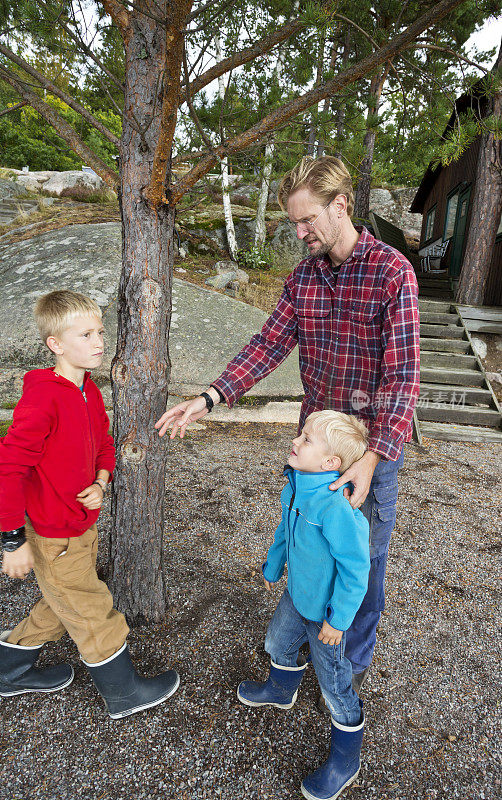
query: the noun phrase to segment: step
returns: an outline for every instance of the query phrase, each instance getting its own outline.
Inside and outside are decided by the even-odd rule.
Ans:
[[[423,361],[420,370],[420,380],[426,383],[443,384],[448,384],[454,386],[486,387],[485,375],[480,371],[476,370],[448,369],[443,367],[433,368],[435,367],[423,367]]]
[[[465,340],[441,338],[424,338],[420,337],[420,348],[421,352],[426,351],[435,352],[458,353],[468,353],[471,348],[470,342],[466,338]]]
[[[420,306],[420,321],[423,323],[435,324],[456,325],[460,320],[458,315],[454,313],[423,311]]]
[[[420,425],[421,432],[423,437],[448,441],[464,442],[477,442],[481,443],[490,442],[496,442],[502,444],[502,432],[492,428],[488,428],[466,425],[457,425],[445,423],[429,422],[421,422]]]
[[[419,293],[422,297],[429,298],[436,298],[434,297],[443,298],[451,298],[453,301],[453,292],[449,289],[444,289],[423,287],[419,287]]]
[[[421,364],[426,367],[453,369],[457,368],[463,370],[473,369],[477,371],[479,369],[476,356],[472,355],[467,355],[452,353],[444,353],[429,351],[422,351],[420,355]]]
[[[464,424],[483,425],[500,429],[502,419],[502,415],[499,411],[471,406],[461,406],[451,403],[429,403],[425,400],[417,403],[416,409],[416,413],[419,420]]]
[[[450,284],[448,280],[429,279],[419,278],[418,281],[418,285],[420,289],[425,288],[430,289],[452,290]]]
[[[463,339],[465,335],[465,330],[462,326],[421,323],[420,328],[420,337],[432,337],[434,338],[439,337],[447,339]]]
[[[432,402],[439,401],[447,401],[456,404],[467,404],[471,405],[480,404],[490,408],[492,404],[492,393],[487,389],[475,387],[469,387],[457,385],[434,383],[427,383],[421,380],[420,387],[420,398],[430,398]]]
[[[423,299],[419,298],[419,306],[420,310],[433,312],[438,313],[450,313],[454,310],[451,302],[443,301],[438,301]]]

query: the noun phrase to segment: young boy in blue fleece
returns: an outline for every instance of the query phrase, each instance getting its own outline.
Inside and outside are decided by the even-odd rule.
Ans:
[[[268,628],[264,647],[271,657],[270,673],[266,682],[244,681],[238,686],[237,697],[247,706],[272,706],[289,710],[296,701],[297,691],[307,666],[299,662],[299,647],[308,641],[312,663],[331,716],[331,747],[328,760],[302,782],[301,791],[308,800],[333,800],[355,780],[359,771],[364,722],[362,704],[352,686],[352,669],[349,660],[344,657],[345,635],[366,593],[370,566],[369,549],[369,525],[361,511],[353,509],[343,494],[343,487],[334,492],[328,488],[352,463],[362,457],[367,447],[367,429],[358,418],[338,412],[327,410],[310,414],[300,435],[296,438],[285,471],[288,481],[281,494],[282,518],[262,569],[267,591],[283,574],[286,561],[288,565],[287,585]]]

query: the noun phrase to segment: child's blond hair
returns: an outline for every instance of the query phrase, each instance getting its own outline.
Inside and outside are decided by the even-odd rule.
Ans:
[[[368,446],[368,430],[365,424],[355,416],[332,410],[326,410],[311,413],[307,418],[311,425],[313,433],[321,436],[325,439],[331,455],[337,455],[341,460],[340,472],[346,471],[352,464],[363,456]]]
[[[85,295],[69,290],[52,291],[42,296],[37,300],[34,311],[35,320],[42,339],[45,344],[49,336],[59,337],[69,325],[74,316],[94,316],[101,318],[101,310],[95,301]]]

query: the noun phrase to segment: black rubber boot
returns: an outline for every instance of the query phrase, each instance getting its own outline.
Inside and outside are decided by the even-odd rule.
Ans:
[[[0,637],[0,696],[9,697],[30,692],[43,692],[47,693],[59,691],[69,685],[73,681],[74,671],[70,665],[61,664],[40,669],[33,666],[44,645],[26,647],[6,642],[11,631],[6,631]]]
[[[179,674],[173,670],[169,670],[151,678],[145,678],[138,675],[135,670],[131,660],[127,645],[125,643],[120,650],[109,658],[101,662],[92,664],[84,661],[98,691],[104,699],[110,717],[114,719],[122,718],[157,705],[165,701],[176,692],[180,682]]]

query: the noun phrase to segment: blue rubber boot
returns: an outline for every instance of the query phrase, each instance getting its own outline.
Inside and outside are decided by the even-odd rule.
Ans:
[[[297,690],[303,677],[307,664],[300,667],[284,667],[271,662],[269,677],[266,682],[244,681],[237,688],[237,698],[245,705],[253,707],[270,705],[285,710],[292,708],[297,698]]]
[[[58,691],[69,685],[73,681],[74,671],[70,665],[60,664],[43,668],[38,668],[34,666],[43,646],[24,646],[11,644],[6,641],[11,631],[7,631],[0,635],[0,697],[9,697],[30,692],[38,692],[49,693]]]
[[[327,761],[313,773],[303,780],[301,786],[302,795],[309,800],[335,800],[356,779],[360,769],[360,752],[362,743],[364,726],[364,716],[361,703],[361,722],[356,727],[348,727],[332,721],[331,730],[331,747]]]

